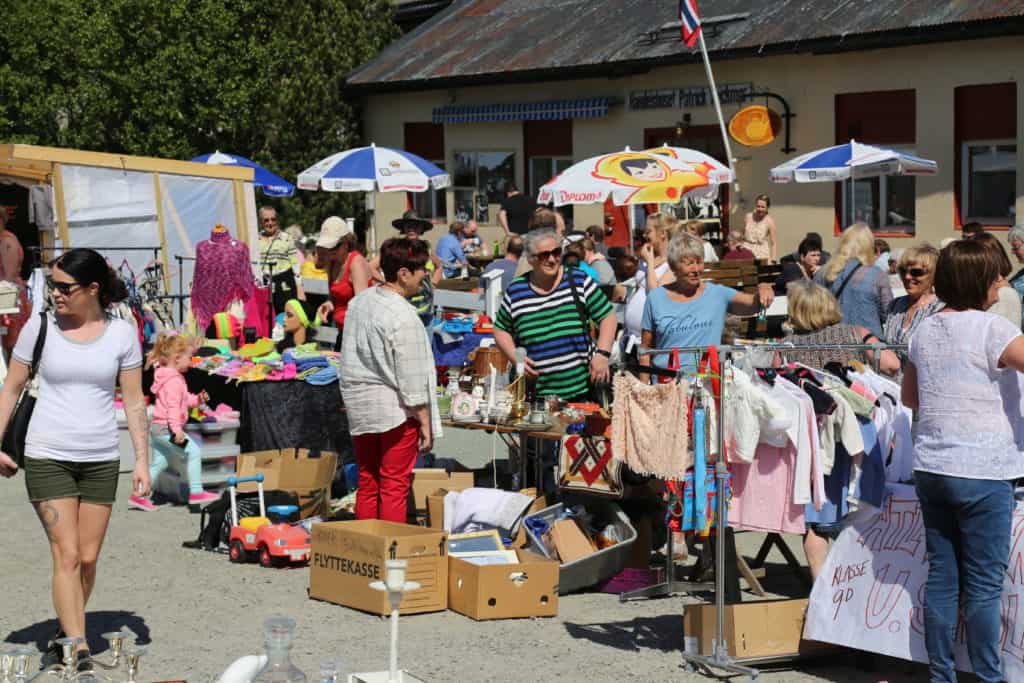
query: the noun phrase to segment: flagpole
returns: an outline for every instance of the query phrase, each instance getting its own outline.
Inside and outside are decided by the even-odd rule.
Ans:
[[[710,85],[713,101],[720,128],[727,157],[727,161],[734,178],[735,189],[738,195],[740,188],[739,179],[734,167],[734,161],[729,138],[723,116],[720,102],[704,38],[703,27],[698,30],[698,38],[708,81]]]

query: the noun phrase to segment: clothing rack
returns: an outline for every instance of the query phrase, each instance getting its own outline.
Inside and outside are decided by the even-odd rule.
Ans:
[[[717,489],[716,504],[716,531],[718,538],[715,548],[715,633],[711,655],[683,652],[682,657],[691,667],[710,673],[714,668],[751,677],[755,681],[760,671],[744,664],[763,664],[787,661],[796,658],[797,654],[771,657],[740,659],[731,657],[724,639],[725,605],[726,532],[729,528],[724,490],[727,469],[723,445],[725,436],[724,405],[719,405],[717,414],[718,428],[718,455],[715,465],[715,476]],[[726,388],[732,382],[733,353],[802,351],[875,351],[874,364],[877,373],[880,361],[880,352],[886,350],[906,350],[907,345],[886,344],[882,343],[799,345],[787,342],[775,343],[723,345],[712,347],[693,347],[658,349],[639,348],[638,357],[646,357],[679,353],[703,353],[711,348],[716,348],[719,355],[722,379],[720,394],[720,404],[724,403]]]
[[[42,265],[42,253],[49,252],[65,251],[74,248],[90,249],[100,252],[106,251],[111,252],[120,252],[151,251],[153,254],[153,259],[159,261],[159,256],[162,246],[132,247],[115,247],[105,246],[101,247],[91,246],[77,246],[71,247],[64,246],[58,247],[30,246],[26,248],[29,251],[35,253],[34,267],[38,267]]]
[[[690,593],[711,590],[714,586],[712,582],[681,581],[675,579],[674,540],[674,532],[667,528],[666,552],[664,580],[659,583],[646,586],[622,593],[619,597],[620,602],[626,602],[633,599],[644,598],[669,597],[679,593]],[[698,386],[700,382],[700,373],[692,373],[680,370],[672,371],[655,367],[638,367],[630,363],[626,368],[630,371],[643,372],[658,376],[680,379],[696,374]],[[702,351],[691,351],[695,357],[695,367],[699,365]],[[701,399],[700,386],[694,397],[696,407]],[[705,430],[705,453],[710,442],[708,432],[711,430]],[[681,349],[679,353],[687,353]],[[716,543],[722,542],[720,538]]]

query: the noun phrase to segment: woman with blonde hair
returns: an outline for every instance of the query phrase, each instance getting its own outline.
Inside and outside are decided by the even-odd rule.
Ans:
[[[625,351],[640,343],[642,329],[642,319],[647,296],[649,292],[671,281],[672,277],[667,259],[667,250],[671,232],[677,225],[675,219],[663,213],[654,213],[647,216],[644,233],[645,244],[640,249],[639,256],[645,267],[636,273],[634,280],[635,292],[626,305],[624,317],[624,332],[622,336]]]
[[[831,362],[847,363],[852,360],[870,362],[871,351],[863,350],[799,350],[800,346],[843,344],[877,343],[880,341],[864,327],[842,323],[838,302],[826,288],[807,280],[797,280],[789,284],[787,288],[790,332],[782,341],[798,348],[785,351],[785,360],[820,368]],[[816,577],[824,563],[828,553],[828,536],[835,533],[837,522],[808,523],[804,541],[804,548],[812,577]],[[878,366],[884,373],[891,374],[899,370],[899,359],[892,351],[882,351]]]
[[[883,329],[883,339],[890,344],[907,344],[922,321],[943,308],[944,304],[938,299],[934,292],[935,271],[939,256],[939,251],[927,243],[905,249],[898,260],[897,270],[907,294],[896,299],[891,303]],[[906,361],[906,353],[899,353],[901,361]]]
[[[851,226],[842,234],[836,254],[814,276],[815,282],[829,289],[838,302],[844,324],[866,327],[877,338],[883,337],[883,324],[893,297],[887,273],[871,267],[875,260],[874,236],[870,228],[864,223],[858,223]]]

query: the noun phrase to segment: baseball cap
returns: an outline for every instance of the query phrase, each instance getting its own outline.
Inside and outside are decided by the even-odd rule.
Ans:
[[[331,249],[335,248],[345,236],[355,233],[349,222],[337,216],[331,216],[326,219],[322,223],[319,236],[316,242],[316,247],[320,248]]]

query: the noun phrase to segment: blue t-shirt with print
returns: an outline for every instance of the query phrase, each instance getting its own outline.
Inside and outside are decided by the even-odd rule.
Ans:
[[[705,283],[703,294],[695,300],[688,302],[673,301],[665,287],[659,287],[648,294],[642,317],[642,330],[648,330],[654,333],[654,347],[659,348],[670,348],[720,345],[728,306],[738,292],[734,289],[713,283]],[[692,371],[696,369],[696,354],[680,354],[681,369]],[[667,355],[654,356],[654,365],[665,368],[671,358]]]

